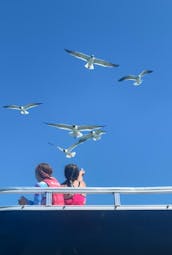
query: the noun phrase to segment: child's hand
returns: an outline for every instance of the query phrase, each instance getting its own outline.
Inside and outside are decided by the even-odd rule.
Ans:
[[[28,204],[28,200],[23,196],[18,200],[18,204],[21,205],[27,205]]]
[[[85,170],[81,168],[80,173],[82,176],[85,174]]]
[[[81,169],[79,173],[78,181],[82,181],[83,179],[84,173],[85,175],[85,170],[83,169]]]

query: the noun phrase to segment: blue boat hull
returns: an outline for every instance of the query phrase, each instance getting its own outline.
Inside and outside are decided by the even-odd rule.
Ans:
[[[0,211],[0,254],[3,255],[89,255],[95,254],[100,255],[172,255],[172,210],[50,210],[35,210],[31,211],[27,210],[19,211]]]

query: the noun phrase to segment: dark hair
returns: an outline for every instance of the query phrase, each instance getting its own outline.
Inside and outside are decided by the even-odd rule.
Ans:
[[[36,167],[35,171],[38,175],[39,176],[43,179],[51,177],[53,171],[50,165],[46,163],[41,163]]]
[[[65,184],[67,184],[67,186],[71,186],[73,182],[73,181],[77,180],[77,179],[79,175],[79,171],[80,171],[77,165],[75,164],[69,164],[65,166],[64,170],[64,174],[66,178]]]

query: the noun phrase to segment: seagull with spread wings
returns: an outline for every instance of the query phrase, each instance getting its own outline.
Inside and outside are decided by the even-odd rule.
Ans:
[[[134,82],[133,84],[136,86],[139,86],[143,81],[142,77],[146,74],[152,73],[154,71],[150,70],[143,70],[142,72],[137,75],[131,75],[125,76],[119,79],[118,81],[131,80],[135,81]]]
[[[66,157],[69,158],[75,157],[76,153],[77,152],[72,152],[74,151],[72,150],[80,144],[84,142],[85,142],[85,140],[83,141],[79,141],[66,148],[63,148],[59,146],[54,145],[56,144],[50,143],[49,144],[54,146],[64,153],[65,153]]]
[[[94,55],[87,55],[83,53],[79,52],[66,49],[65,50],[66,52],[75,57],[82,60],[88,62],[85,65],[86,68],[92,70],[94,69],[94,65],[97,65],[105,67],[116,67],[120,66],[118,64],[114,64],[104,60],[97,58],[96,59]]]
[[[41,104],[43,103],[30,103],[32,104],[28,104],[21,106],[23,105],[19,106],[21,105],[9,105],[3,106],[4,108],[17,110],[21,111],[19,112],[24,115],[29,114],[29,111],[28,110],[32,108],[40,105]]]
[[[74,138],[78,138],[83,136],[83,131],[89,131],[102,128],[103,127],[105,126],[99,125],[77,125],[61,124],[57,124],[44,122],[49,126],[50,126],[61,129],[66,130],[68,130],[70,135],[74,137]]]

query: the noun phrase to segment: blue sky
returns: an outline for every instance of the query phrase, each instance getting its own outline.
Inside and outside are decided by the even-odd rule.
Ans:
[[[41,106],[31,109],[29,115],[23,116],[17,111],[1,108],[1,170],[0,187],[23,186],[31,186],[35,184],[34,170],[36,165],[41,162],[48,162],[54,169],[54,174],[61,183],[64,179],[63,174],[63,167],[69,163],[75,163],[86,170],[85,180],[88,186],[94,187],[117,186],[172,186],[172,159],[171,155],[172,133],[172,85],[170,81],[172,46],[171,14],[172,4],[170,0],[147,0],[143,1],[133,0],[96,0],[78,1],[34,0],[27,1],[19,0],[13,1],[7,0],[0,3],[0,65],[1,105],[16,104],[23,105],[34,102],[42,102]],[[67,132],[47,126],[44,122],[75,124],[105,125],[106,134],[102,136],[102,140],[95,142],[90,140],[76,148],[76,157],[72,159],[67,159],[64,154],[47,143],[51,142],[66,148],[74,142],[74,138],[70,137]],[[91,71],[84,68],[84,62],[71,56],[65,52],[64,48],[82,52],[88,54],[93,54],[98,57],[120,65],[116,68],[106,68],[97,66]],[[153,73],[144,77],[144,82],[138,87],[133,86],[131,81],[118,82],[118,79],[125,75],[138,73],[145,69],[151,69]],[[131,197],[124,198],[124,202],[158,202],[164,201],[170,203],[172,195],[156,197]],[[101,199],[100,196],[87,199],[91,203],[109,203],[107,195]],[[6,202],[7,197],[3,196],[2,203]],[[15,199],[7,200],[15,204]]]

